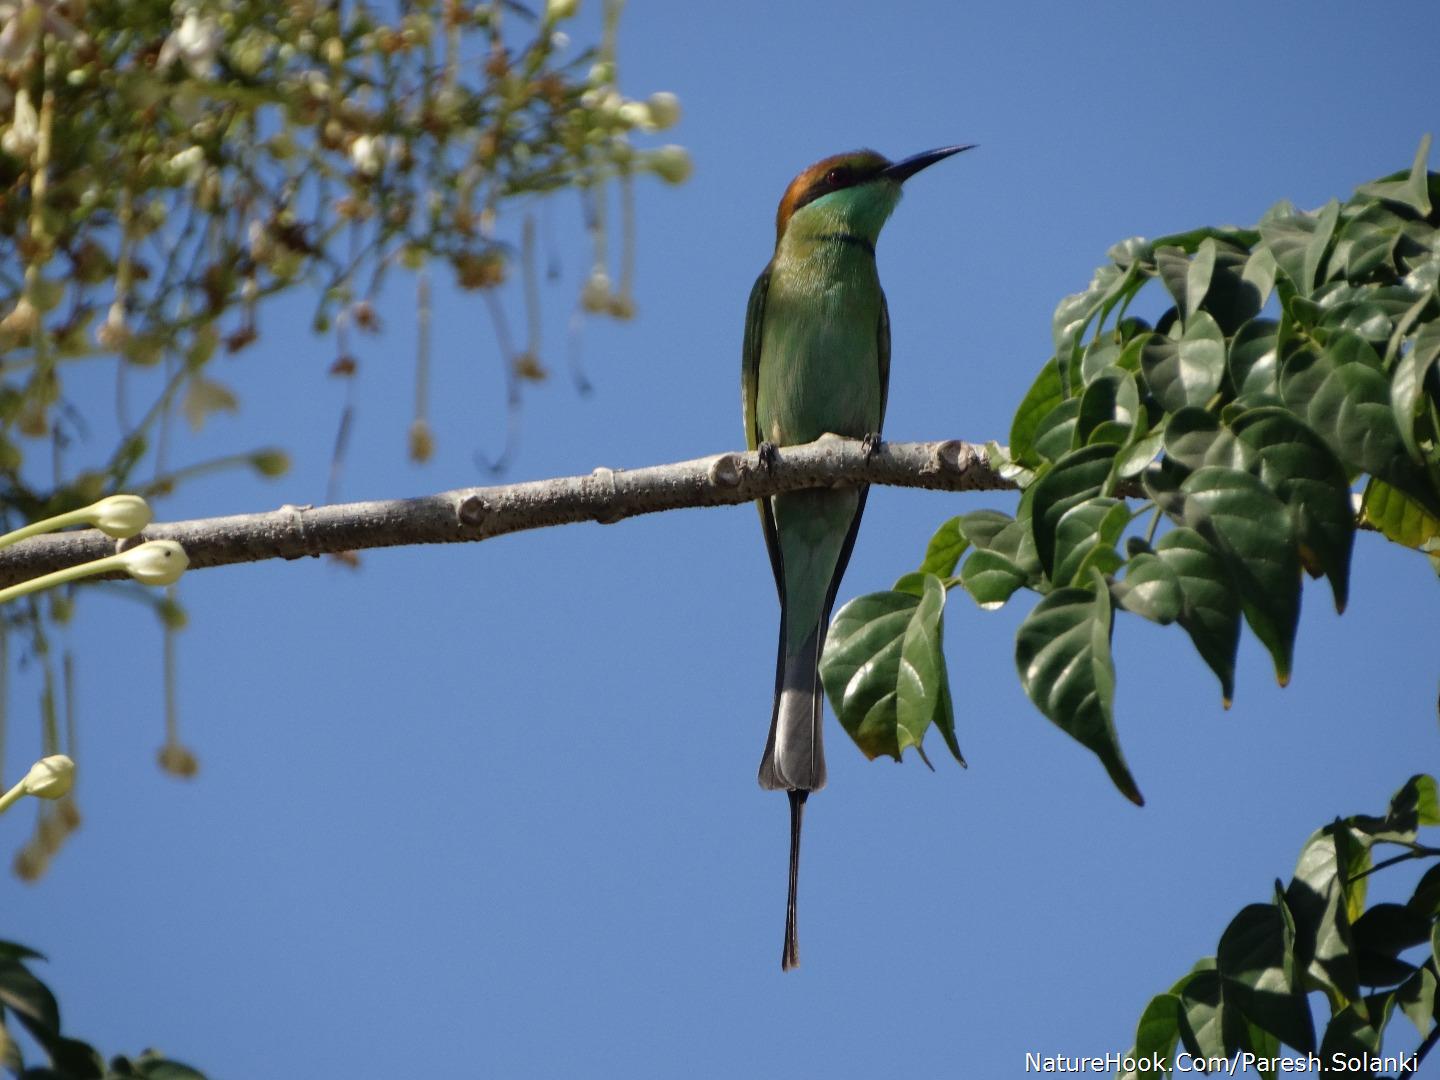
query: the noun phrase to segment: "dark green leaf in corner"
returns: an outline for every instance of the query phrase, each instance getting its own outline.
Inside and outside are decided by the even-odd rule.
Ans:
[[[1123,758],[1113,723],[1114,670],[1110,652],[1111,610],[1108,590],[1102,582],[1098,590],[1074,587],[1060,588],[1043,599],[1021,625],[1017,635],[1016,660],[1020,677],[1027,694],[1045,716],[1097,755],[1120,792],[1139,806],[1144,802]]]
[[[1245,617],[1272,657],[1280,685],[1288,683],[1300,605],[1300,565],[1288,511],[1272,491],[1253,475],[1233,469],[1208,466],[1194,472],[1182,483],[1185,522],[1212,544],[1225,563],[1237,587]]]
[[[1291,514],[1302,563],[1315,576],[1323,574],[1330,579],[1336,610],[1343,613],[1348,599],[1349,567],[1354,538],[1354,516],[1345,469],[1322,439],[1292,413],[1276,406],[1249,410],[1234,421],[1232,427],[1240,441],[1255,452],[1260,480],[1284,502]]]
[[[980,607],[987,610],[999,609],[1026,582],[1027,574],[1009,558],[998,551],[979,550],[972,553],[963,565],[959,576],[962,585]]]
[[[1180,584],[1183,600],[1178,621],[1187,632],[1199,653],[1221,682],[1223,704],[1228,708],[1234,697],[1234,674],[1241,624],[1241,604],[1225,564],[1211,543],[1193,529],[1179,526],[1165,533],[1156,546],[1156,555],[1174,571]]]
[[[1224,982],[1224,992],[1252,1022],[1273,1033],[1295,1049],[1307,1052],[1315,1048],[1315,1033],[1309,1007],[1302,989],[1287,977],[1285,969],[1285,923],[1281,912],[1275,904],[1253,904],[1241,909],[1223,933],[1217,949],[1217,965]]]

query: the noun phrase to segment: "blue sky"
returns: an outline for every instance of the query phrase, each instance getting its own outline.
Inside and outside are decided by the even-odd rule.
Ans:
[[[1116,630],[1117,727],[1148,806],[1129,806],[1091,756],[1028,706],[1013,669],[1013,634],[1027,603],[989,614],[953,594],[945,634],[961,742],[971,766],[868,763],[829,722],[830,787],[810,801],[801,888],[802,969],[781,976],[786,800],[754,784],[770,708],[777,609],[754,509],[736,506],[528,533],[474,545],[367,552],[358,573],[312,560],[207,570],[182,582],[192,624],[180,640],[183,731],[203,767],[189,784],[161,775],[153,763],[162,736],[159,631],[135,604],[95,596],[68,635],[79,657],[82,828],[37,887],[2,881],[3,935],[40,949],[72,1031],[114,1053],[152,1043],[224,1080],[261,1076],[896,1076],[1022,1075],[1026,1054],[1125,1051],[1144,1003],[1212,950],[1229,917],[1288,877],[1305,836],[1335,815],[1377,811],[1411,772],[1436,770],[1434,575],[1423,561],[1368,535],[1358,540],[1350,611],[1337,619],[1324,588],[1307,588],[1293,684],[1281,692],[1253,638],[1244,642],[1234,709],[1181,633],[1122,618]],[[1256,219],[1280,197],[1311,207],[1409,163],[1422,133],[1436,130],[1432,5],[1303,4],[683,4],[630,0],[620,31],[622,89],[678,93],[696,175],[682,188],[640,185],[638,319],[586,325],[582,355],[596,392],[582,399],[564,376],[564,324],[587,262],[573,199],[552,208],[566,278],[547,293],[546,357],[557,376],[528,395],[514,480],[680,460],[741,446],[737,376],[745,299],[773,244],[773,210],[788,179],[821,155],[865,145],[894,157],[957,141],[981,146],[916,178],[878,246],[895,331],[887,438],[1005,438],[1013,408],[1050,351],[1050,313],[1121,238]],[[486,313],[475,297],[438,290],[434,329],[437,458],[422,469],[403,456],[412,378],[414,294],[397,278],[381,307],[387,334],[351,342],[361,362],[357,425],[342,498],[397,497],[484,482],[472,455],[499,449],[504,412]],[[259,346],[215,368],[245,406],[185,444],[187,456],[286,445],[297,467],[277,483],[237,477],[184,489],[158,510],[174,519],[321,501],[342,388],[324,375],[336,347],[311,335],[302,303],[268,310]],[[884,587],[916,563],[935,524],[1006,498],[875,489],[841,598]],[[10,770],[31,750],[32,671],[13,682]],[[6,852],[24,841],[26,814],[0,821]],[[587,0],[574,36],[595,25],[599,5]],[[1418,1040],[1397,1020],[1397,1051]],[[109,375],[76,393],[110,394]]]

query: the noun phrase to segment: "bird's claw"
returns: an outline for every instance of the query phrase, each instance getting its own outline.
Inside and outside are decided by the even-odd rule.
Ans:
[[[767,471],[771,471],[778,460],[778,449],[775,443],[768,441],[762,441],[757,447],[760,465]]]
[[[862,447],[867,461],[873,459],[880,449],[882,445],[882,440],[879,432],[872,432],[865,435],[862,440]]]

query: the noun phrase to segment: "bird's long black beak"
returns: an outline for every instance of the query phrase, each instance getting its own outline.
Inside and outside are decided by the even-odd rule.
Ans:
[[[974,148],[975,144],[963,144],[934,149],[913,155],[890,165],[882,171],[881,175],[900,183],[929,166],[954,154]]]

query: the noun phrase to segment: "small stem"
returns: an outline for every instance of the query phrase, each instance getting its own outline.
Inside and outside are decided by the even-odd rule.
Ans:
[[[13,804],[23,798],[25,793],[23,780],[10,789],[2,796],[0,796],[0,814],[2,814]]]
[[[1376,863],[1366,870],[1346,880],[1347,885],[1358,881],[1378,871],[1403,862],[1415,859],[1440,856],[1440,850],[1418,845],[1411,850]]]
[[[0,605],[22,596],[90,576],[124,568],[124,559],[117,554],[60,570],[0,590]]]

